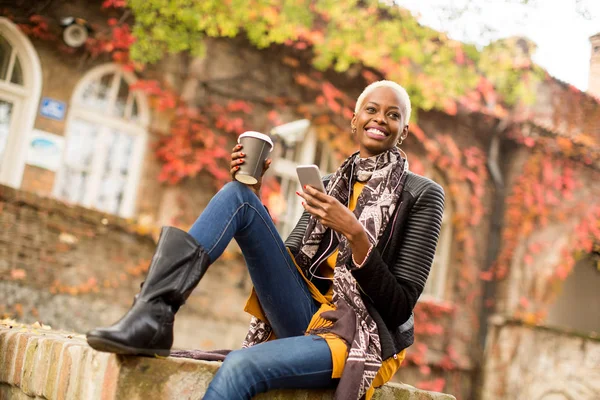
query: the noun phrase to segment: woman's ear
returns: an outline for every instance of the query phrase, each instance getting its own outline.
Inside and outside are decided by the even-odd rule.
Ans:
[[[353,116],[351,120],[351,126],[353,132],[356,128],[356,115],[357,114],[353,113]]]
[[[409,131],[409,127],[410,126],[406,125],[403,130],[400,136],[402,140],[405,140],[407,138]]]

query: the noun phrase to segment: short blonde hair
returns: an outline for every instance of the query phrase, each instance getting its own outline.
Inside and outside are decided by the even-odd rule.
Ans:
[[[371,83],[367,86],[360,95],[357,100],[355,108],[355,114],[357,114],[361,108],[367,95],[371,93],[374,90],[381,87],[387,87],[396,91],[400,98],[402,102],[401,109],[401,113],[404,118],[404,125],[408,125],[410,119],[411,113],[411,103],[410,98],[406,90],[402,86],[395,82],[388,80],[382,80]]]

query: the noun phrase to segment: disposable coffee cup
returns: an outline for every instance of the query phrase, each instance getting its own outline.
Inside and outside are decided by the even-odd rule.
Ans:
[[[238,137],[238,141],[243,147],[241,151],[245,154],[243,164],[239,165],[240,169],[235,174],[235,179],[238,181],[248,185],[253,185],[257,183],[261,176],[266,159],[273,148],[273,142],[269,136],[259,132],[252,131],[248,131],[243,133]]]

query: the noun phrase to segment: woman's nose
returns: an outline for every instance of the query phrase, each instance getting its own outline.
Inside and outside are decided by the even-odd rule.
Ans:
[[[383,113],[379,113],[374,116],[374,121],[380,124],[386,124],[387,122],[387,121],[384,114]]]

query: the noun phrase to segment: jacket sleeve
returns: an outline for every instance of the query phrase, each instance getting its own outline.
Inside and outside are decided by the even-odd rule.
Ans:
[[[292,231],[289,235],[285,242],[285,246],[290,249],[292,254],[296,255],[300,249],[302,242],[303,237],[309,222],[310,214],[305,210],[302,214],[298,222]]]
[[[444,204],[444,191],[438,184],[432,184],[423,190],[410,210],[405,223],[406,225],[395,263],[391,268],[386,264],[377,248],[373,248],[360,269],[352,268],[352,273],[364,294],[368,297],[389,327],[396,327],[408,320],[419,297],[422,292],[433,261],[441,227]]]

